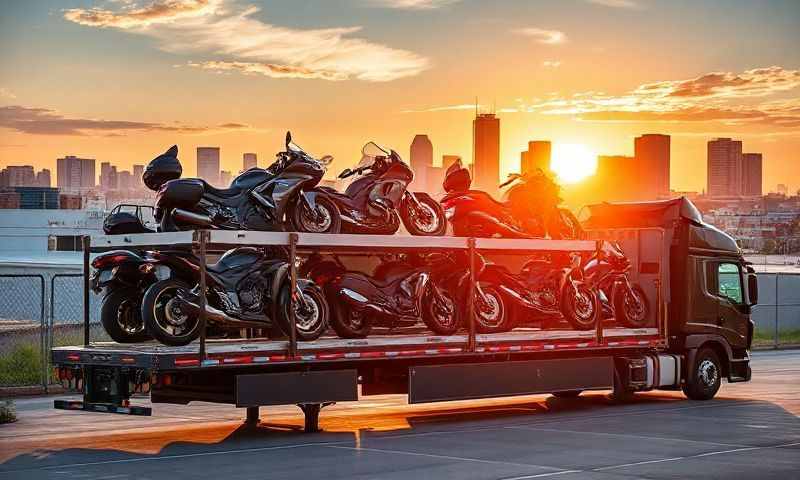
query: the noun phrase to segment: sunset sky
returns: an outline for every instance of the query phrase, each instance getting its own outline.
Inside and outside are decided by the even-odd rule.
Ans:
[[[2,1],[0,19],[0,165],[27,164],[55,169],[55,158],[68,154],[109,161],[124,168],[147,161],[176,143],[187,175],[194,175],[196,146],[221,146],[223,169],[239,171],[243,152],[256,151],[263,166],[272,161],[287,128],[311,154],[334,154],[336,173],[358,161],[360,145],[371,139],[393,148],[406,157],[414,134],[428,133],[437,159],[449,153],[472,159],[471,126],[476,96],[484,109],[496,109],[501,121],[503,171],[517,170],[520,153],[533,138],[582,145],[599,154],[632,154],[634,137],[642,133],[672,134],[672,189],[700,191],[706,186],[706,141],[719,135],[743,139],[745,151],[764,152],[764,191],[774,190],[777,183],[787,183],[792,191],[800,186],[800,1],[587,0],[147,0],[139,2],[124,0]]]

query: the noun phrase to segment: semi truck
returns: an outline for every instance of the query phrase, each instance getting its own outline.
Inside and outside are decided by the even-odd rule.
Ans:
[[[756,277],[732,237],[706,223],[691,201],[682,198],[668,201],[593,205],[584,225],[589,239],[577,240],[428,237],[237,231],[201,231],[101,236],[84,239],[84,345],[52,348],[51,354],[56,376],[65,386],[82,393],[82,400],[55,400],[54,408],[109,413],[151,415],[151,408],[130,403],[148,394],[152,403],[188,404],[197,401],[231,404],[246,409],[247,422],[257,422],[261,406],[296,405],[304,412],[306,431],[317,431],[321,408],[334,402],[355,401],[374,394],[407,394],[409,404],[547,393],[562,397],[575,396],[586,390],[612,390],[615,397],[623,399],[637,392],[658,389],[683,391],[690,400],[713,399],[723,379],[731,383],[751,380],[749,351],[754,330],[749,314],[758,297]],[[510,258],[557,252],[589,254],[601,252],[604,242],[618,242],[632,266],[628,277],[643,288],[649,302],[648,321],[642,328],[626,328],[597,314],[593,330],[576,330],[562,324],[547,328],[520,328],[504,333],[476,334],[473,305],[468,300],[465,332],[443,337],[421,331],[380,333],[363,339],[343,339],[330,336],[306,343],[294,339],[207,339],[202,332],[199,342],[178,348],[151,343],[125,345],[93,341],[90,337],[88,287],[90,253],[118,249],[154,249],[181,246],[195,249],[205,266],[207,255],[240,246],[284,246],[292,260],[319,252],[361,256],[398,252],[465,251],[471,259],[477,254]],[[290,281],[297,282],[297,261],[290,261]],[[471,275],[470,288],[475,288],[475,277]]]

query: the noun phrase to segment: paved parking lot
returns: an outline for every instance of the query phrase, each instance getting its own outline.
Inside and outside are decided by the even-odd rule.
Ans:
[[[369,397],[357,404],[339,404],[323,411],[321,424],[325,432],[304,435],[298,429],[303,420],[295,407],[263,409],[264,421],[257,429],[241,428],[242,411],[231,407],[203,404],[186,407],[157,405],[151,418],[52,411],[52,398],[25,399],[18,403],[19,422],[0,427],[0,478],[194,479],[377,478],[526,479],[556,477],[560,479],[699,478],[800,479],[800,351],[756,353],[752,383],[724,385],[717,399],[709,402],[692,402],[673,392],[644,393],[627,405],[614,405],[603,392],[588,393],[576,399],[558,399],[546,396],[408,406],[402,396]]]

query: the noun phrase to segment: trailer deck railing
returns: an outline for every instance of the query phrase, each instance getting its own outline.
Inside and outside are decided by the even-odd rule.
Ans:
[[[535,252],[567,252],[586,253],[599,252],[604,240],[505,239],[461,237],[425,237],[389,235],[318,234],[310,233],[205,230],[195,231],[113,235],[83,238],[84,258],[84,346],[88,347],[91,343],[89,324],[89,296],[90,254],[117,249],[157,249],[161,247],[190,247],[200,260],[200,321],[199,356],[201,362],[206,359],[206,335],[207,317],[205,309],[206,298],[205,293],[207,254],[242,246],[279,246],[288,248],[290,290],[288,355],[292,358],[297,357],[296,321],[294,307],[297,279],[297,255],[305,253],[333,253],[363,255],[372,255],[381,252],[435,251],[462,250],[468,253],[470,274],[467,310],[468,343],[467,351],[476,352],[475,312],[473,303],[476,286],[475,268],[477,251],[482,251],[507,254],[529,254]],[[600,304],[595,304],[595,334],[598,344],[603,342],[603,324]],[[659,333],[664,331],[662,314],[664,310],[659,304],[656,310],[656,321]],[[657,300],[661,301],[660,287],[656,284]]]

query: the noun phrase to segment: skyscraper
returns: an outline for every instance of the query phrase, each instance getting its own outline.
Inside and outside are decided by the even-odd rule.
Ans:
[[[43,169],[37,173],[36,178],[36,186],[43,187],[51,187],[51,173],[49,169]]]
[[[257,153],[243,153],[243,166],[242,171],[246,171],[252,168],[257,168]]]
[[[520,172],[524,174],[536,171],[536,169],[540,169],[545,172],[550,171],[551,157],[551,141],[530,141],[528,144],[528,150],[521,153],[521,157]]]
[[[86,191],[95,188],[95,160],[79,158],[74,156],[67,156],[57,159],[57,186],[66,192]]]
[[[762,196],[762,153],[742,153],[742,194],[746,196]]]
[[[100,188],[104,190],[115,190],[119,188],[118,175],[116,166],[112,166],[109,162],[101,162],[101,165],[99,181]]]
[[[143,188],[143,178],[142,180],[144,169],[144,165],[133,165],[133,176],[134,188],[139,189]]]
[[[707,147],[707,194],[712,197],[736,196],[741,194],[742,176],[742,142],[726,138],[719,138],[708,142]]]
[[[428,169],[433,166],[433,148],[432,143],[426,134],[417,134],[412,141],[410,148],[410,163],[411,167],[414,172],[414,180],[410,188],[414,189],[427,191],[428,187]]]
[[[134,182],[132,172],[125,170],[117,172],[117,188],[120,190],[129,190],[134,188]]]
[[[197,172],[198,176],[213,185],[219,184],[220,176],[220,147],[197,147]]]
[[[493,114],[478,114],[473,122],[473,142],[474,188],[486,191],[488,193],[493,194],[497,192],[500,181],[499,171],[500,155],[500,120]]]
[[[670,152],[671,136],[661,134],[645,134],[635,138],[634,145],[635,157],[642,175],[639,181],[644,183],[644,190],[653,198],[670,196]]]
[[[33,166],[8,166],[5,170],[7,177],[7,185],[3,186],[16,187],[24,187],[35,186],[36,180],[35,172]]]

